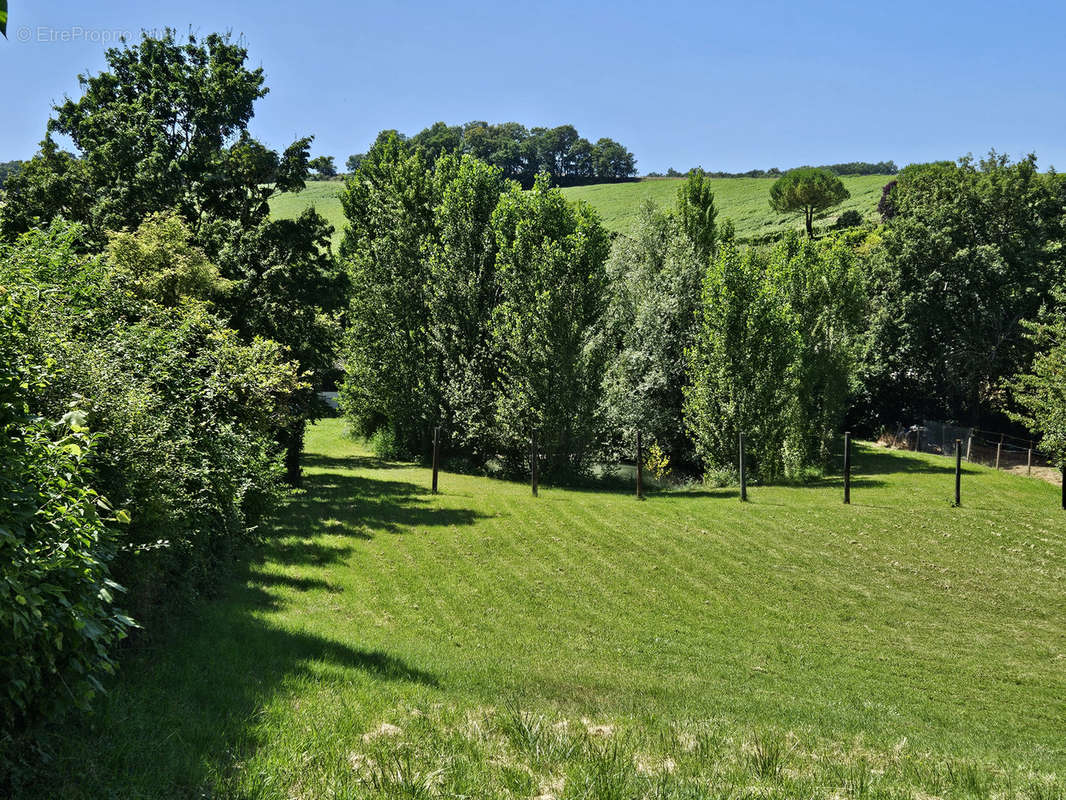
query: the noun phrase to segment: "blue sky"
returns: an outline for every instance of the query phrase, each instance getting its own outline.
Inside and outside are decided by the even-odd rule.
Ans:
[[[574,124],[584,137],[615,137],[636,154],[640,172],[695,166],[733,171],[810,163],[894,159],[898,164],[985,152],[991,147],[1016,157],[1035,150],[1043,167],[1066,168],[1066,63],[1063,58],[1066,2],[1036,2],[798,2],[488,2],[271,2],[9,0],[9,41],[0,40],[0,160],[30,157],[41,138],[51,103],[77,93],[76,74],[102,68],[105,38],[169,26],[202,34],[223,29],[244,35],[253,65],[264,67],[271,92],[259,105],[251,127],[256,136],[278,149],[300,135],[315,134],[314,154],[346,155],[364,150],[379,130],[394,127],[411,134],[439,119],[458,124],[475,118],[538,125]]]

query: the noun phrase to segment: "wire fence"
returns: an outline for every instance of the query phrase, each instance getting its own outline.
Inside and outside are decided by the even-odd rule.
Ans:
[[[895,434],[885,433],[878,440],[879,445],[948,457],[954,462],[954,506],[961,506],[961,489],[964,461],[1006,471],[1019,472],[1062,486],[1061,508],[1066,512],[1066,465],[1055,466],[1049,455],[1037,448],[1034,441],[1006,434],[953,425],[944,422],[925,420],[922,425],[898,428]],[[842,465],[843,503],[851,503],[852,453],[851,433],[844,433],[842,453],[834,453]],[[532,493],[538,496],[539,468],[543,455],[540,430],[533,430],[528,453]],[[738,437],[737,460],[740,500],[747,501],[745,436],[742,432]],[[636,436],[636,457],[634,473],[637,499],[644,499],[644,454],[640,432]],[[432,490],[435,495],[438,491],[439,457],[441,443],[441,427],[436,427],[433,434]],[[614,464],[615,469],[626,465]]]
[[[1034,441],[1006,434],[959,426],[932,420],[924,420],[922,424],[898,429],[890,444],[910,450],[953,457],[956,440],[960,443],[963,457],[967,462],[1009,471],[1020,472],[1054,478],[1058,473],[1049,454],[1041,451]]]

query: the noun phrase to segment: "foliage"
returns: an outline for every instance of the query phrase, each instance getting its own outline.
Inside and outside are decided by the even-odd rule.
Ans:
[[[331,256],[328,223],[312,209],[291,220],[269,221],[269,201],[276,193],[303,189],[308,172],[310,138],[300,138],[280,154],[265,147],[247,132],[255,101],[266,95],[262,69],[248,69],[246,48],[226,36],[211,33],[201,41],[191,35],[181,43],[169,29],[156,37],[146,32],[138,43],[107,50],[107,70],[79,78],[83,96],[57,105],[40,153],[8,180],[0,213],[0,234],[9,238],[60,216],[83,224],[84,247],[104,247],[110,238],[119,260],[132,259],[124,268],[145,270],[158,285],[140,285],[140,292],[180,294],[193,287],[177,287],[174,281],[216,281],[207,262],[217,265],[226,290],[212,297],[215,311],[241,333],[247,343],[266,336],[286,346],[310,384],[297,405],[305,421],[321,412],[314,393],[327,382],[339,335],[339,309],[345,305],[346,277]],[[165,256],[165,249],[147,244],[157,261],[128,250],[134,240],[111,236],[113,231],[132,231],[158,213],[176,216],[153,235],[180,248],[181,255]],[[303,423],[293,419],[291,428],[276,431],[287,450],[287,474],[291,483],[298,482]],[[53,139],[55,133],[72,139],[78,155],[60,152]],[[181,243],[174,236],[182,221],[190,229]],[[153,299],[169,305],[176,297],[159,295]],[[158,259],[173,260],[162,273]],[[188,260],[207,257],[199,266]],[[135,284],[146,278],[129,275]]]
[[[626,450],[631,451],[636,430],[658,443],[679,465],[693,462],[692,447],[682,419],[683,389],[687,382],[685,352],[693,344],[704,263],[684,229],[685,222],[646,203],[634,235],[615,238],[608,263],[608,304],[606,328],[613,351],[605,371],[603,394],[606,425],[611,432],[620,431]]]
[[[196,229],[207,214],[245,221],[266,216],[268,199],[274,192],[301,188],[307,167],[309,139],[298,140],[280,156],[252,139],[246,130],[256,100],[265,95],[262,69],[247,70],[245,49],[225,36],[210,33],[202,42],[191,36],[181,44],[169,30],[157,37],[145,33],[139,43],[107,50],[107,71],[78,77],[84,95],[56,106],[41,153],[7,182],[8,202],[0,219],[0,230],[9,237],[27,229],[36,220],[45,222],[60,214],[85,224],[91,237],[102,244],[106,230],[133,229],[150,213],[173,208]],[[77,159],[60,159],[51,137],[56,134],[71,138],[79,154]]]
[[[1040,448],[1051,456],[1061,466],[1066,465],[1066,296],[1060,290],[1056,297],[1055,309],[1045,309],[1038,319],[1025,323],[1028,338],[1037,350],[1029,371],[1016,377],[1007,384],[1017,410],[1011,416],[1041,437]]]
[[[350,173],[356,172],[359,168],[362,162],[366,158],[366,154],[352,154],[347,159],[345,163],[347,171]]]
[[[49,365],[30,357],[25,342],[30,322],[21,289],[0,283],[0,685],[0,788],[18,742],[12,737],[33,721],[60,718],[69,707],[85,708],[101,688],[100,678],[114,669],[110,650],[135,623],[115,607],[115,597],[123,588],[110,579],[108,563],[114,554],[114,531],[107,526],[128,517],[111,515],[107,501],[96,492],[93,465],[100,437],[90,432],[81,411],[69,411],[52,423],[35,416],[31,407],[39,393],[49,391]]]
[[[305,386],[293,399],[287,424],[276,425],[276,435],[285,448],[286,478],[294,486],[300,482],[303,430],[307,421],[321,417],[326,410],[317,393],[336,378],[335,358],[342,337],[341,316],[347,305],[350,279],[330,250],[331,226],[313,209],[307,209],[294,220],[261,220],[251,225],[216,220],[202,235],[206,249],[214,255],[221,275],[229,287],[223,300],[215,304],[219,313],[249,344],[264,338],[283,347],[286,359],[294,360]]]
[[[6,180],[10,175],[14,174],[20,170],[24,162],[17,160],[5,162],[0,162],[0,189],[2,189]]]
[[[278,449],[274,442],[275,427],[294,424],[294,397],[305,388],[278,344],[260,338],[246,344],[194,298],[184,296],[175,307],[165,307],[128,289],[128,273],[117,271],[108,260],[77,255],[77,230],[55,222],[48,231],[33,231],[0,252],[0,284],[24,285],[29,296],[23,351],[48,368],[49,382],[34,394],[30,407],[34,414],[55,420],[75,401],[89,428],[101,437],[94,449],[94,487],[131,518],[121,531],[115,576],[131,587],[131,603],[145,613],[163,596],[195,593],[209,587],[216,571],[249,538],[279,493]],[[128,250],[156,242],[160,222],[149,221]]]
[[[845,229],[862,225],[864,221],[861,213],[854,209],[850,209],[840,214],[834,224],[835,229]]]
[[[689,386],[685,396],[685,420],[707,469],[727,468],[735,463],[739,434],[744,434],[753,474],[766,481],[783,475],[800,478],[809,466],[828,462],[830,441],[838,435],[854,389],[852,375],[859,352],[860,337],[866,310],[866,293],[854,244],[846,235],[816,242],[790,235],[764,255],[750,247],[743,253],[727,242],[705,275],[695,343],[688,351]]]
[[[498,250],[497,261],[500,301],[493,319],[493,330],[501,361],[497,387],[497,432],[502,451],[513,469],[523,462],[532,430],[537,430],[545,477],[578,472],[586,468],[599,430],[597,410],[606,351],[602,327],[606,296],[608,238],[594,211],[584,205],[571,206],[557,189],[550,189],[548,176],[540,175],[531,193],[522,193],[516,186],[503,196],[491,219]]]
[[[850,194],[839,177],[824,168],[801,167],[790,171],[774,182],[770,189],[770,207],[781,213],[800,212],[804,214],[806,229],[808,237],[813,236],[813,217],[816,212],[822,211],[836,205],[849,198]]]
[[[678,188],[676,208],[682,231],[687,236],[700,258],[706,261],[714,252],[717,234],[716,225],[717,210],[715,206],[715,199],[710,181],[702,170],[693,170]]]
[[[595,437],[596,386],[601,377],[603,350],[599,329],[607,235],[586,210],[573,211],[558,192],[548,190],[546,175],[530,197],[507,185],[501,170],[471,157],[446,154],[430,164],[421,148],[409,153],[397,136],[376,145],[348,184],[342,199],[350,225],[341,249],[352,273],[353,297],[344,350],[346,374],[341,403],[355,430],[369,436],[386,428],[398,454],[428,457],[433,427],[443,426],[448,454],[480,466],[502,452],[510,469],[523,462],[533,424],[545,426],[547,473],[580,468]]]
[[[669,480],[673,473],[671,466],[671,459],[668,453],[662,449],[658,442],[652,442],[647,448],[644,460],[644,468],[648,470],[657,480],[662,481]]]
[[[1014,163],[995,153],[977,163],[970,159],[909,167],[902,171],[892,197],[897,211],[884,230],[882,258],[870,262],[873,298],[869,351],[864,368],[871,416],[888,422],[925,417],[957,420],[976,425],[998,405],[1001,380],[1029,370],[1034,344],[1025,335],[1024,320],[1033,320],[1066,275],[1063,222],[1066,205],[1066,184],[1060,175],[1037,173],[1035,156]]]
[[[863,276],[864,265],[859,250],[866,242],[860,235],[840,235],[826,238],[817,243],[799,238],[794,233],[787,236],[770,252],[769,267],[783,285],[799,339],[800,347],[795,367],[797,383],[795,427],[790,438],[791,459],[804,465],[825,465],[829,462],[831,442],[840,435],[842,424],[857,389],[855,372],[868,313],[867,289]]]
[[[117,290],[131,292],[139,298],[168,307],[178,306],[186,297],[207,301],[222,299],[231,288],[231,284],[221,278],[217,268],[194,242],[190,232],[179,217],[171,211],[150,215],[142,222],[135,233],[114,233],[110,235],[107,252]]]
[[[318,156],[308,161],[308,168],[315,171],[321,178],[330,178],[337,175],[337,170],[335,164],[335,160],[333,156]]]
[[[882,189],[882,194],[877,209],[883,222],[889,222],[896,214],[896,206],[893,194],[898,182],[896,179],[886,184]]]
[[[744,433],[752,472],[763,480],[773,480],[786,472],[786,458],[795,430],[795,401],[799,387],[797,369],[800,341],[785,289],[753,248],[742,252],[733,243],[725,243],[705,273],[695,341],[687,353],[689,379],[684,402],[685,421],[699,455],[707,467],[723,467],[736,461],[739,434]]]
[[[393,138],[374,148],[348,183],[340,199],[349,225],[340,251],[351,275],[351,306],[343,349],[346,373],[341,390],[341,405],[356,431],[368,436],[388,426],[399,452],[410,456],[427,452],[431,428],[438,424],[441,399],[439,363],[426,333],[429,314],[429,262],[424,257],[427,244],[435,235],[433,174],[421,153],[409,154],[398,139]]]
[[[441,405],[440,420],[449,450],[480,466],[496,455],[495,416],[499,358],[492,332],[493,315],[501,298],[496,272],[497,242],[491,223],[493,214],[507,185],[500,169],[468,156],[449,155],[438,161],[434,175],[434,221],[436,232],[429,250],[428,321],[427,335],[441,366],[440,379]]]

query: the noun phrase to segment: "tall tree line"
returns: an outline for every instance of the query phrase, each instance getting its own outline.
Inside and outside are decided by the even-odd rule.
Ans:
[[[443,425],[449,450],[479,467],[498,456],[514,471],[524,462],[531,431],[544,430],[545,472],[559,474],[581,471],[595,442],[598,392],[604,350],[600,331],[605,299],[608,234],[589,207],[571,207],[543,174],[527,195],[497,167],[468,155],[445,154],[432,163],[421,148],[410,152],[395,135],[376,145],[349,182],[341,200],[349,226],[340,251],[352,273],[352,306],[343,354],[347,371],[341,403],[357,430],[374,438],[383,454],[427,455],[434,426]]]

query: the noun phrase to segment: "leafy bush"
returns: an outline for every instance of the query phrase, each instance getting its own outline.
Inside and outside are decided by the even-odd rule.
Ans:
[[[12,734],[37,717],[56,717],[72,706],[84,709],[101,686],[99,676],[113,670],[110,648],[135,623],[114,608],[114,595],[123,589],[109,578],[108,564],[115,550],[115,536],[104,520],[108,505],[92,487],[94,475],[91,465],[99,445],[99,437],[89,433],[79,412],[68,413],[61,422],[51,424],[31,416],[29,406],[35,394],[48,389],[44,368],[26,355],[27,314],[19,299],[0,287],[0,679],[0,770],[11,752]]]
[[[387,428],[380,428],[369,438],[369,443],[372,450],[379,459],[392,460],[402,457],[402,450],[398,447],[395,435],[391,429]]]
[[[834,226],[837,229],[844,229],[858,226],[863,224],[863,219],[862,214],[858,211],[853,209],[849,209],[838,216]]]
[[[303,388],[278,344],[258,338],[247,345],[200,302],[191,297],[173,297],[180,305],[168,308],[145,296],[145,282],[130,283],[130,270],[115,267],[111,259],[78,255],[78,229],[55,223],[49,230],[30,232],[0,254],[0,279],[28,286],[27,324],[22,349],[49,367],[49,382],[33,395],[31,411],[46,418],[60,417],[76,398],[90,428],[101,437],[95,449],[95,486],[132,519],[120,535],[114,571],[131,589],[131,603],[141,617],[164,595],[193,593],[209,586],[215,570],[250,536],[281,490],[279,450],[274,432],[293,417],[292,396]]]

